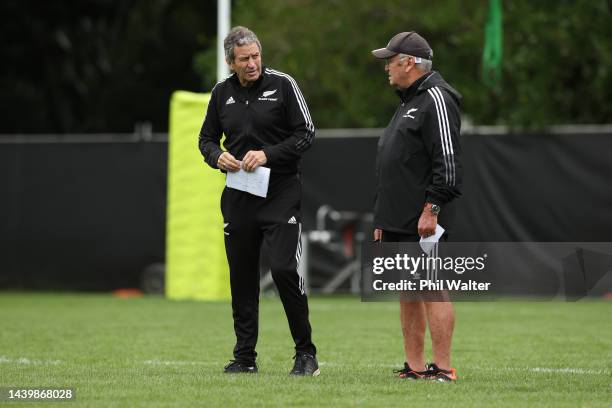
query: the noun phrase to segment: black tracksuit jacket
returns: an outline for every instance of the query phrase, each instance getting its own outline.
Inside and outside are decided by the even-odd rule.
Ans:
[[[237,160],[241,160],[249,150],[263,150],[267,158],[266,167],[270,167],[272,175],[295,174],[299,172],[301,155],[314,142],[315,130],[305,100],[295,80],[287,74],[268,68],[262,67],[262,76],[250,87],[242,87],[235,73],[216,85],[213,89],[206,116],[199,137],[199,147],[208,165],[217,169],[217,161],[223,150],[219,147],[222,134],[226,136],[223,145]]]
[[[263,198],[226,187],[220,200],[223,214],[226,252],[230,270],[230,282],[236,344],[234,350],[234,360],[250,365],[255,362],[258,332],[259,263],[261,246],[264,241],[268,247],[269,266],[285,310],[297,353],[316,354],[316,346],[312,343],[307,299],[304,288],[304,279],[298,268],[301,252],[300,236],[301,230],[301,184],[297,175],[302,153],[312,144],[315,132],[306,103],[295,81],[290,76],[271,69],[263,68],[260,78],[248,88],[241,86],[235,74],[218,83],[213,89],[199,139],[199,147],[208,165],[216,169],[218,158],[223,152],[220,147],[221,136],[225,133],[224,147],[239,161],[250,150],[263,150],[267,158],[266,167],[272,169],[267,197]]]
[[[441,209],[437,222],[448,231],[452,231],[452,223],[454,216],[454,204],[453,199],[460,196],[462,179],[461,150],[459,143],[460,126],[459,93],[446,83],[440,74],[434,71],[423,76],[404,91],[398,91],[401,102],[379,141],[376,170],[377,188],[374,227],[389,231],[417,235],[418,221],[426,202],[439,205]]]

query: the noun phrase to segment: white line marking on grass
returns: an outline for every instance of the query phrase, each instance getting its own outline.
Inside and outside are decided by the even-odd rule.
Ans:
[[[145,360],[143,364],[150,365],[154,365],[171,366],[175,365],[180,366],[184,366],[188,365],[193,366],[199,365],[208,366],[215,366],[219,364],[215,362],[210,362],[188,361],[173,361],[151,360]]]
[[[56,365],[62,362],[58,360],[31,360],[24,357],[20,357],[15,359],[11,359],[5,356],[0,356],[0,364],[8,364],[31,365]]]
[[[600,374],[608,375],[611,373],[606,370],[599,370],[576,368],[549,368],[536,367],[528,370],[533,372],[554,373],[560,373],[581,374],[585,374],[602,375]]]
[[[610,371],[604,369],[602,370],[582,368],[577,367],[571,368],[558,368],[536,367],[492,367],[472,366],[468,366],[465,368],[474,370],[497,371],[525,371],[537,373],[562,373],[569,374],[592,375],[611,375]]]
[[[503,371],[511,372],[518,371],[524,371],[536,373],[558,373],[582,375],[611,375],[610,371],[603,369],[599,370],[595,369],[579,368],[558,368],[536,367],[493,367],[471,366],[459,367],[460,371],[466,370]],[[153,360],[145,360],[144,364],[148,365],[169,366],[218,366],[220,362],[192,361],[175,361]],[[399,369],[401,364],[382,364],[358,364],[357,367],[371,369]],[[318,366],[327,367],[355,367],[351,364],[345,364],[338,362],[320,361]],[[0,363],[10,361],[0,355]]]

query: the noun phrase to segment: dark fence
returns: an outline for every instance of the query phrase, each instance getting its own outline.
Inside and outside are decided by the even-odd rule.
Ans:
[[[144,139],[136,135],[0,136],[0,255],[0,288],[99,290],[139,286],[142,273],[147,266],[164,260],[167,143],[163,134]],[[483,134],[473,130],[462,137],[465,174],[464,195],[459,206],[460,219],[454,239],[462,241],[612,241],[612,162],[608,152],[612,151],[612,131],[567,128],[553,133],[525,134],[498,134],[492,129]],[[351,211],[359,218],[367,218],[373,203],[375,157],[378,129],[320,131],[318,139],[303,160],[304,230],[314,230],[316,211],[324,204],[340,211]],[[367,222],[358,226],[369,235]]]
[[[493,133],[497,128],[488,128],[489,134],[467,133],[462,136],[464,176],[463,196],[458,204],[458,217],[454,241],[547,241],[551,242],[612,241],[612,160],[610,154],[612,147],[612,132],[599,132],[587,127],[583,133],[577,133],[581,128],[559,128],[555,133],[523,134]],[[315,212],[320,205],[327,204],[338,210],[371,211],[374,201],[376,137],[334,137],[319,139],[305,157],[303,166],[305,223],[308,228],[315,224]],[[358,136],[375,135],[376,129]],[[344,133],[332,132],[338,136]]]
[[[82,137],[39,137],[0,144],[0,183],[2,187],[0,237],[0,288],[99,290],[139,286],[140,275],[146,266],[164,260],[167,143],[139,142],[123,135],[95,137],[86,134]]]

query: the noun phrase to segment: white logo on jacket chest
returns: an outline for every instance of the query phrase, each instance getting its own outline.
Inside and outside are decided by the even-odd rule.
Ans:
[[[233,97],[231,96],[227,99],[226,104],[227,105],[235,103],[235,101]]]
[[[415,116],[411,115],[411,113],[418,111],[418,108],[412,108],[408,110],[402,117],[406,118],[410,118],[415,119]]]
[[[276,101],[279,99],[277,98],[270,98],[270,96],[274,95],[277,91],[277,89],[273,89],[275,90],[264,91],[261,96],[261,97],[258,98],[259,101]]]

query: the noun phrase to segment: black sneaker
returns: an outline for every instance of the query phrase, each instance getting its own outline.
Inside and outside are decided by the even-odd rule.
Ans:
[[[315,356],[311,354],[307,353],[297,353],[294,357],[295,361],[294,366],[290,373],[291,376],[318,376],[320,373],[317,360]]]
[[[248,365],[244,363],[234,360],[230,360],[229,364],[224,367],[224,373],[258,373],[258,368],[255,362],[251,364],[253,365]]]
[[[427,379],[442,382],[453,382],[458,379],[456,369],[452,368],[450,370],[446,370],[439,368],[435,363],[431,363],[427,365]]]
[[[406,379],[416,380],[425,378],[427,374],[427,371],[423,371],[419,372],[419,371],[412,370],[407,362],[404,363],[404,368],[399,370],[394,370],[394,373],[397,373],[399,378]]]

